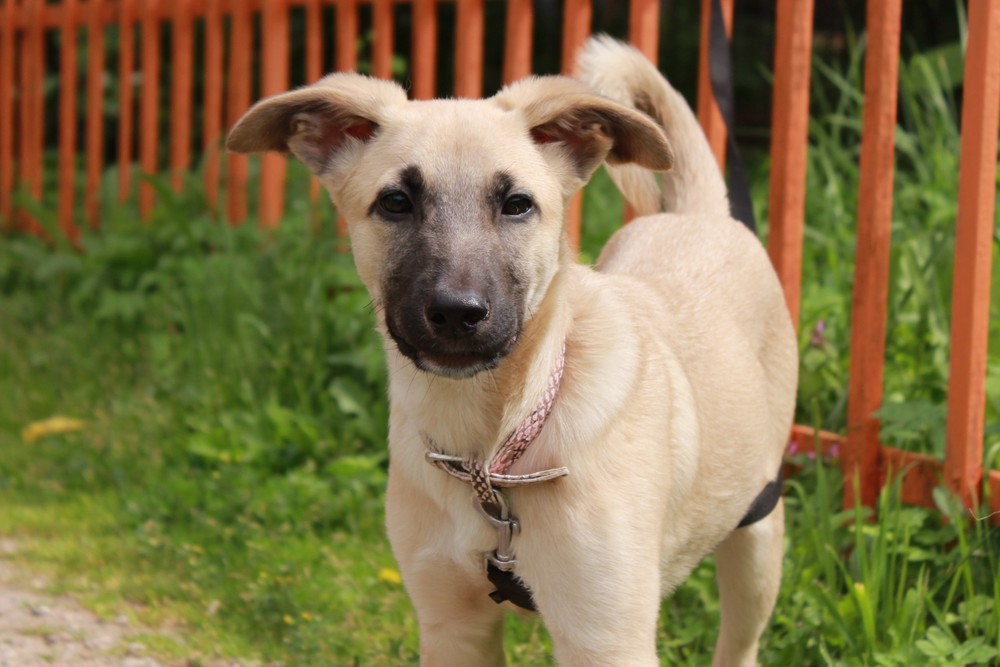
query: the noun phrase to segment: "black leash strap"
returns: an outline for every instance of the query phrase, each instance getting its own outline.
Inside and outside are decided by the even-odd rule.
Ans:
[[[730,47],[730,41],[726,29],[720,0],[713,0],[711,9],[709,37],[709,72],[712,89],[727,131],[727,168],[729,180],[729,192],[731,215],[736,219],[744,223],[751,231],[755,231],[756,225],[747,177],[735,137],[734,104]]]
[[[746,514],[736,528],[741,528],[752,524],[763,519],[771,513],[777,505],[782,493],[783,485],[783,469],[781,469],[775,479],[767,484],[760,494],[755,498]]]

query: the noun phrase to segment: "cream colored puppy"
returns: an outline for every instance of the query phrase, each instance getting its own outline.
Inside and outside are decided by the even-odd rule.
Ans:
[[[796,345],[778,281],[758,240],[729,216],[725,186],[693,115],[683,100],[638,52],[608,39],[592,39],[580,56],[581,81],[560,77],[531,78],[512,85],[488,100],[409,101],[399,86],[353,74],[334,74],[311,86],[263,100],[247,112],[228,137],[231,151],[289,151],[313,169],[346,219],[358,271],[373,300],[389,366],[390,456],[387,521],[392,546],[419,617],[422,666],[476,667],[503,666],[502,625],[508,598],[538,610],[551,634],[560,666],[657,666],[655,633],[660,603],[707,553],[716,552],[723,613],[714,664],[752,665],[779,587],[783,532],[782,504],[773,491],[792,417],[797,370]],[[612,237],[595,270],[575,263],[565,230],[566,204],[604,160],[627,198],[643,215]],[[765,518],[737,529],[753,504]]]

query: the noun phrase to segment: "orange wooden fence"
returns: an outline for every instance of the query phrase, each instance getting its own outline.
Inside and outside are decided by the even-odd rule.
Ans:
[[[414,98],[431,98],[437,89],[439,5],[456,5],[454,95],[473,97],[483,95],[485,0],[61,0],[0,0],[0,222],[40,234],[39,224],[13,204],[16,188],[37,199],[52,180],[44,173],[44,121],[47,108],[45,35],[60,31],[57,159],[58,225],[71,241],[79,237],[78,220],[95,228],[101,220],[97,192],[104,165],[105,32],[114,29],[118,40],[118,196],[123,201],[133,196],[136,157],[141,174],[167,174],[173,187],[180,188],[196,154],[203,160],[204,189],[214,205],[224,184],[226,217],[235,224],[247,218],[251,181],[247,157],[220,154],[223,131],[258,97],[290,88],[290,12],[305,11],[305,73],[313,81],[326,71],[357,69],[361,5],[371,18],[371,72],[383,78],[391,75],[397,5],[410,5],[412,31],[409,77]],[[1000,472],[982,470],[985,385],[1000,86],[1000,0],[969,0],[969,34],[965,67],[947,423],[947,451],[944,461],[880,445],[876,411],[882,403],[896,109],[902,0],[869,1],[855,282],[852,309],[847,437],[795,425],[792,436],[802,444],[840,450],[845,473],[858,476],[861,501],[871,505],[888,475],[900,474],[905,501],[932,507],[931,489],[943,483],[971,507],[981,503],[1000,513]],[[797,324],[800,294],[813,0],[777,0],[769,209],[769,253],[781,279],[792,316]],[[531,72],[533,12],[531,0],[506,0],[502,76],[507,83]],[[721,165],[725,150],[725,129],[712,96],[707,73],[708,0],[703,0],[697,113]],[[264,156],[256,185],[259,225],[277,226],[285,206],[286,161],[281,156]],[[562,69],[566,71],[592,27],[592,0],[563,0]],[[629,1],[629,39],[655,61],[659,37],[659,0]],[[83,141],[77,135],[79,116],[77,67],[79,31],[85,30],[87,67],[82,98]],[[136,194],[142,216],[152,209],[155,193],[149,182],[140,182]],[[160,61],[164,25],[169,23],[172,58],[167,69]],[[727,30],[734,31],[733,0],[721,0]],[[80,151],[84,173],[83,202],[75,201]],[[160,99],[161,69],[170,71],[169,100]],[[580,198],[571,207],[571,233],[578,239]],[[193,122],[200,116],[202,144],[193,150]],[[332,37],[333,62],[324,61],[324,33]],[[192,54],[204,49],[199,79]],[[330,6],[334,19],[329,31],[321,24]],[[252,80],[255,54],[259,59],[259,81]],[[847,484],[845,503],[854,503],[853,486]],[[140,78],[138,100],[133,99],[132,80]],[[164,165],[158,151],[163,144],[170,146]],[[164,115],[169,137],[159,137]],[[253,43],[257,21],[262,43]]]

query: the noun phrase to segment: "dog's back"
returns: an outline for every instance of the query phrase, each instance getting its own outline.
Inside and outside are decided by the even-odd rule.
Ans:
[[[767,442],[753,444],[755,454],[765,450],[766,470],[778,470],[791,423],[797,379],[797,347],[780,286],[764,249],[753,234],[730,216],[725,183],[698,122],[684,99],[638,50],[609,38],[597,37],[589,40],[578,58],[579,77],[602,94],[645,113],[663,127],[675,153],[673,170],[659,175],[637,166],[605,164],[611,177],[640,216],[611,237],[597,263],[601,272],[632,275],[651,286],[661,297],[665,323],[678,335],[673,350],[692,379],[693,391],[720,412],[704,420],[710,441],[737,443],[751,433]],[[707,457],[705,474],[718,484],[729,474]],[[731,401],[719,401],[717,397],[729,395]]]

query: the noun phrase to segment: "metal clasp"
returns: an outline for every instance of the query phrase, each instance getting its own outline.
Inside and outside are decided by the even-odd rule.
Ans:
[[[512,571],[517,563],[513,553],[512,544],[513,537],[520,534],[520,525],[517,519],[511,515],[505,498],[502,493],[493,488],[496,503],[484,503],[477,495],[473,494],[472,498],[474,506],[486,520],[497,531],[498,547],[492,552],[485,552],[484,557],[487,562],[502,571],[507,572]]]

